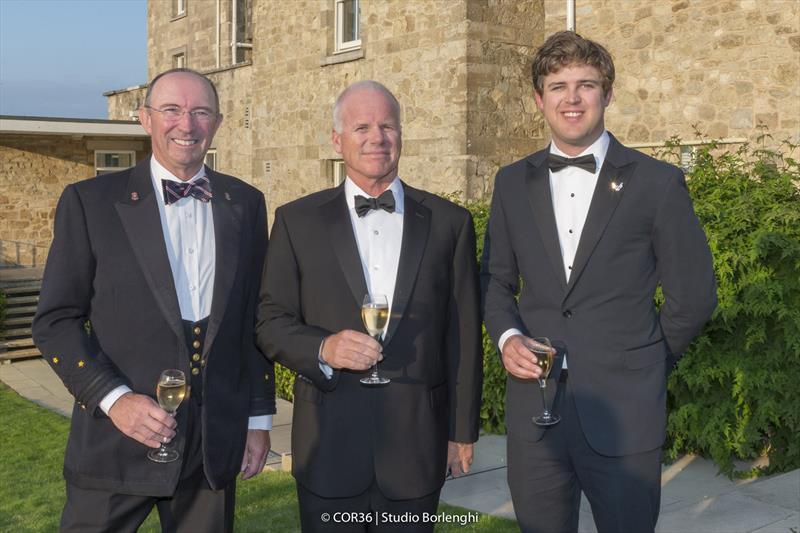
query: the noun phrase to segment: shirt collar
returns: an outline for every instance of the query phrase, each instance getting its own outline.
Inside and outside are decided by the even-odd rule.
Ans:
[[[169,180],[183,183],[184,181],[178,178],[157,161],[156,157],[151,155],[151,161],[150,166],[153,185],[156,192],[161,199],[162,204],[164,200],[163,195],[163,189],[161,184],[161,180]],[[203,164],[200,169],[188,182],[193,182],[206,175],[206,168]]]
[[[586,149],[576,156],[570,156],[559,150],[555,143],[551,141],[549,151],[550,153],[565,157],[577,157],[589,154],[594,155],[597,164],[595,173],[599,173],[600,169],[601,169],[609,147],[610,141],[610,137],[608,131],[604,130],[600,137]]]
[[[348,209],[355,210],[355,201],[354,196],[359,195],[364,196],[369,198],[371,195],[366,193],[351,180],[348,175],[345,180],[344,185],[344,191]],[[404,210],[404,192],[400,177],[396,177],[387,189],[392,191],[395,201],[395,213],[399,214],[403,214]]]

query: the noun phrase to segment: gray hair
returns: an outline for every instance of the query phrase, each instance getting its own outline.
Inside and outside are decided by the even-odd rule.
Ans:
[[[370,80],[361,80],[350,85],[342,91],[336,100],[333,110],[333,129],[338,133],[342,133],[341,109],[344,101],[351,92],[368,89],[379,92],[385,95],[394,109],[399,121],[401,108],[399,102],[392,92],[382,84],[376,81]]]

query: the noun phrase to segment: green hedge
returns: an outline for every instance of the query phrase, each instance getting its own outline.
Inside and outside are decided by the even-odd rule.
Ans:
[[[726,475],[748,476],[800,468],[800,192],[800,168],[797,161],[773,152],[746,146],[734,152],[721,150],[713,143],[698,150],[688,182],[696,211],[706,231],[713,254],[718,283],[719,305],[713,318],[687,352],[668,382],[668,435],[665,450],[668,460],[682,453],[693,452],[712,458]],[[505,373],[494,345],[483,329],[484,380],[481,416],[483,431],[504,434]],[[480,258],[489,211],[488,202],[478,200],[463,203],[474,216]],[[735,473],[735,459],[753,459],[760,456],[769,456],[769,468]],[[275,365],[279,396],[291,400],[292,372]],[[658,156],[676,162],[677,154],[668,149]],[[786,146],[788,154],[798,147]]]

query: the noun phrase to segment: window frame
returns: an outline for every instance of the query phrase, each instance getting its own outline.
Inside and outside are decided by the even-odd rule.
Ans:
[[[100,176],[98,175],[124,170],[132,167],[136,165],[136,150],[94,150],[94,162],[95,176]],[[109,154],[128,155],[130,156],[131,166],[119,167],[98,166],[98,155]]]
[[[208,167],[211,170],[216,171],[217,169],[218,156],[218,152],[216,148],[210,148],[206,153],[204,157],[204,165]],[[209,164],[209,157],[211,158],[213,164]]]
[[[334,54],[349,52],[355,50],[360,49],[362,44],[361,36],[360,17],[360,0],[334,0],[334,24],[335,28],[334,49]],[[358,38],[354,40],[346,41],[343,40],[344,26],[345,22],[344,17],[344,12],[345,2],[352,1],[355,6],[355,32]]]

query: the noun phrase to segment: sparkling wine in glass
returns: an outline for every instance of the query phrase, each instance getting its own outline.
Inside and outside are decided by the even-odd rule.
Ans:
[[[551,413],[548,408],[545,395],[546,381],[552,369],[554,358],[554,352],[551,344],[548,338],[544,337],[538,337],[531,339],[536,343],[547,348],[542,348],[532,343],[527,346],[535,356],[542,371],[538,379],[540,387],[544,409],[541,415],[532,418],[534,424],[540,426],[549,426],[557,424],[560,420],[559,416]]]
[[[173,369],[163,370],[160,376],[157,385],[157,397],[159,405],[166,411],[173,416],[185,397],[187,388],[185,375],[181,370]],[[159,449],[153,449],[148,452],[147,457],[152,461],[160,463],[166,463],[176,461],[180,456],[178,451],[162,443]]]
[[[388,323],[389,313],[388,301],[386,295],[372,295],[368,294],[364,296],[361,312],[361,316],[365,327],[370,336],[379,342],[382,333]],[[384,385],[390,383],[390,379],[379,375],[376,363],[373,367],[370,376],[361,379],[360,383],[371,386],[378,385]]]

